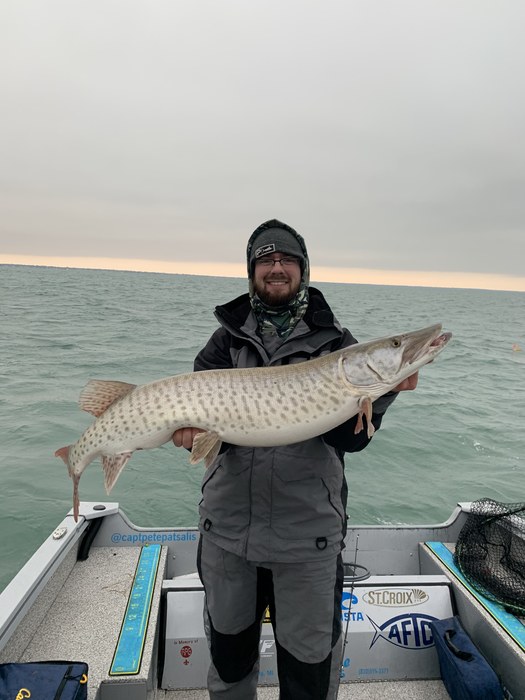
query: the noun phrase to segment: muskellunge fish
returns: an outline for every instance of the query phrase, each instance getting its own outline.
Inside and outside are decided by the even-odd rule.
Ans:
[[[222,369],[180,374],[138,386],[121,382],[96,380],[89,381],[80,396],[80,407],[97,417],[75,444],[58,449],[54,455],[64,459],[74,484],[74,516],[77,521],[79,509],[78,482],[85,468],[97,457],[101,456],[108,495],[135,450],[158,447],[170,440],[175,430],[182,427],[197,427],[205,430],[194,439],[190,460],[193,465],[204,458],[206,467],[216,458],[222,442],[251,447],[276,446],[298,442],[320,435],[359,413],[356,432],[362,431],[366,417],[368,436],[375,430],[371,422],[372,402],[436,357],[450,341],[451,333],[441,333],[441,323],[427,328],[358,344],[300,363],[273,367]]]

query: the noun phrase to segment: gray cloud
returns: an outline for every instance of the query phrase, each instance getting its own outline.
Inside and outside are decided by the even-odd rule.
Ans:
[[[0,252],[242,262],[247,236],[259,222],[277,215],[305,234],[313,260],[319,265],[484,272],[523,275],[525,154],[525,99],[523,94],[525,6],[520,1],[456,0],[283,1],[199,0],[189,3],[104,0],[87,3],[53,0],[11,2],[0,7],[2,126],[0,133]]]

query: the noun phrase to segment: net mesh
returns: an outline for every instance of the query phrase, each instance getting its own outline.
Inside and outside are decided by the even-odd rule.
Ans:
[[[501,604],[509,611],[519,616],[525,616],[525,503],[502,503],[489,499],[482,499],[471,504],[471,510],[457,540],[454,558],[455,563],[472,587],[489,599]]]

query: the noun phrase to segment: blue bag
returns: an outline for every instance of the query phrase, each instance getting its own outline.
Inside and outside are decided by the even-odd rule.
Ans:
[[[495,672],[482,655],[464,630],[457,616],[443,620],[437,620],[430,622],[434,640],[438,655],[442,680],[452,700],[502,700],[504,696],[503,690]]]
[[[0,664],[0,700],[14,700],[18,698],[30,698],[36,700],[87,700],[88,664],[81,662],[55,661],[41,662],[15,663]]]

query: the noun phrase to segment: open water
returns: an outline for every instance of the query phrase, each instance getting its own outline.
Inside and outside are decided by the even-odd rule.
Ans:
[[[53,456],[56,449],[75,441],[93,418],[77,407],[78,394],[89,378],[115,379],[139,384],[192,369],[193,358],[217,326],[212,308],[247,290],[246,280],[209,277],[0,265],[0,591],[70,509],[72,485],[63,462]],[[346,458],[350,493],[348,510],[351,523],[436,523],[447,519],[457,502],[487,497],[509,502],[525,501],[525,297],[524,293],[318,283],[342,323],[361,341],[441,322],[455,337],[440,357],[421,371],[418,390],[401,394],[385,416],[382,427],[366,451]],[[105,494],[101,469],[94,462],[80,480],[80,499],[118,501],[132,521],[141,526],[195,526],[203,466],[189,466],[187,452],[170,446],[135,453],[109,497]]]

